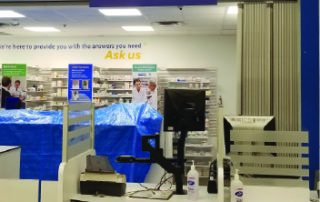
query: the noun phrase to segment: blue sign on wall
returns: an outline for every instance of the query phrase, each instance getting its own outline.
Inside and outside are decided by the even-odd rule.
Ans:
[[[186,6],[205,5],[216,5],[218,0],[120,0],[116,1],[104,0],[90,0],[90,7],[129,7],[150,6]]]
[[[69,71],[68,92],[68,99],[69,103],[77,103],[92,102],[92,70],[93,72],[92,64],[69,64]]]

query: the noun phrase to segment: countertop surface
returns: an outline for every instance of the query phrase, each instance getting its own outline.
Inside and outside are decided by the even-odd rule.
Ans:
[[[287,187],[256,186],[244,186],[244,201],[247,202],[310,202],[310,193],[307,188]],[[142,202],[150,201],[150,199],[144,199],[130,198],[127,194],[121,197],[105,196],[98,196],[84,195],[78,194],[70,198],[77,201],[90,202],[104,202],[108,201],[117,202],[127,202],[131,201]],[[200,186],[199,191],[199,195],[198,202],[207,202],[218,201],[217,194],[207,194],[207,187],[203,186]],[[168,201],[181,202],[185,202],[189,201],[186,195],[173,195]],[[127,183],[127,193],[132,191],[143,190],[143,189],[139,184],[133,183]],[[225,194],[226,198],[225,202],[229,201],[228,198],[229,189],[225,188]],[[152,199],[153,202],[159,201],[163,202],[163,200]],[[153,185],[143,184],[148,187],[152,187]]]
[[[19,146],[0,146],[0,153],[4,153],[15,149],[19,149],[21,147]]]

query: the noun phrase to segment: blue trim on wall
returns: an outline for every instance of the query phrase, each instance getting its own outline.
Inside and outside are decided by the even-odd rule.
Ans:
[[[301,70],[301,109],[302,131],[309,131],[309,142],[310,164],[310,188],[313,188],[315,170],[319,170],[319,0],[301,0]]]

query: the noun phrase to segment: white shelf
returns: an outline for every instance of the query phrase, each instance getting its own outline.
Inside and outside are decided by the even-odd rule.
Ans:
[[[132,82],[132,80],[109,80],[107,79],[108,82]]]
[[[105,87],[93,87],[93,89],[108,89]]]
[[[34,100],[26,100],[26,102],[36,102],[43,101],[47,101],[47,99],[36,99]]]
[[[56,87],[51,87],[54,88],[68,88],[68,86],[54,86]]]
[[[35,82],[46,82],[44,80],[40,80],[30,79],[26,79],[26,81]]]
[[[55,80],[68,79],[68,77],[52,77],[51,79]]]
[[[27,91],[27,93],[47,93],[47,91]]]
[[[109,95],[107,96],[92,96],[95,98],[132,98],[132,95]]]
[[[132,91],[132,89],[106,89],[109,91]]]
[[[67,98],[67,96],[51,96],[54,98]]]
[[[208,145],[210,144],[205,145],[195,144],[185,144],[185,147],[194,148],[211,148],[214,146],[212,145]]]

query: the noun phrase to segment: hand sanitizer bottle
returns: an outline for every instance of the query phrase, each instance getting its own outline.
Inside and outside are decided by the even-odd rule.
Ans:
[[[195,168],[194,161],[193,159],[192,161],[191,169],[188,173],[187,178],[187,191],[188,199],[191,200],[197,200],[198,196],[199,188],[199,175]]]
[[[231,202],[243,202],[244,191],[243,184],[239,179],[238,169],[236,169],[235,172],[234,180],[231,181],[231,189],[230,187],[231,195]]]

